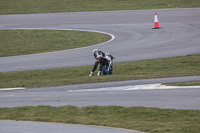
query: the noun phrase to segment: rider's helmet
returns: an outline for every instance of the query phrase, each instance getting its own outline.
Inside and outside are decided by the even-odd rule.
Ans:
[[[94,49],[93,51],[93,55],[97,50],[98,52],[98,49]]]

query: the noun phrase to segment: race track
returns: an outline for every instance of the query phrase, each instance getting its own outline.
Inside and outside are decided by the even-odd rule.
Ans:
[[[62,30],[67,29],[71,29],[88,30],[104,32],[108,33],[114,36],[114,40],[100,45],[93,46],[71,50],[30,55],[10,57],[0,58],[0,65],[1,67],[0,72],[17,71],[35,69],[57,68],[62,67],[66,67],[88,65],[92,65],[94,61],[92,54],[92,50],[95,48],[101,49],[103,51],[108,51],[116,57],[116,62],[121,62],[139,60],[170,57],[177,56],[182,56],[192,54],[199,54],[200,48],[199,41],[200,43],[200,9],[175,9],[157,10],[159,22],[163,28],[158,30],[150,29],[153,27],[154,13],[155,10],[122,11],[100,12],[70,13],[39,14],[11,15],[0,15],[0,30],[7,29],[58,29]]]
[[[5,15],[0,15],[0,30],[13,29],[46,29],[67,30],[71,29],[76,30],[83,30],[97,32],[102,32],[111,35],[113,39],[108,42],[92,46],[69,50],[36,54],[20,56],[4,57],[0,59],[0,72],[19,71],[26,70],[55,68],[88,65],[93,65],[94,60],[92,54],[92,49],[97,48],[103,51],[107,51],[116,57],[116,62],[122,62],[149,59],[183,56],[191,54],[200,54],[200,8],[195,9],[168,9],[156,10],[158,15],[159,23],[163,28],[158,30],[152,29],[153,25],[154,15],[155,10],[120,11],[96,12],[61,13],[37,14]],[[131,81],[102,83],[82,85],[67,86],[44,88],[37,88],[24,90],[0,91],[0,107],[6,107],[48,105],[55,106],[74,105],[78,106],[97,105],[108,105],[133,106],[156,107],[160,108],[183,109],[195,109],[200,110],[200,99],[199,92],[200,88],[185,88],[157,90],[121,90],[108,87],[113,87],[133,85],[143,84],[179,82],[200,80],[200,76],[190,76],[192,77],[168,78]],[[20,130],[22,124],[30,124],[29,127],[35,125],[31,123],[0,121],[1,124],[11,125],[15,126]],[[101,86],[100,91],[95,89],[100,88],[95,86]],[[8,128],[4,131],[12,132]],[[66,131],[66,127],[60,129]],[[88,133],[91,128],[86,130]],[[42,131],[42,126],[39,130]],[[91,132],[95,131],[92,128]]]
[[[0,107],[8,107],[31,106],[44,105],[58,107],[68,105],[76,106],[81,107],[95,105],[105,106],[112,105],[131,107],[135,106],[148,107],[166,108],[175,109],[185,109],[200,110],[200,86],[194,87],[164,88],[160,88],[151,84],[164,83],[162,84],[177,82],[200,81],[200,76],[189,76],[187,77],[161,78],[157,79],[149,79],[137,80],[110,82],[99,83],[83,84],[54,87],[33,88],[33,89],[18,90],[0,91]],[[146,86],[140,86],[144,84]]]
[[[157,58],[161,58],[177,56],[182,56],[190,54],[200,54],[200,8],[195,9],[167,9],[157,10],[158,17],[160,25],[164,28],[160,29],[151,29],[153,26],[154,14],[154,10],[118,11],[94,12],[63,13],[35,14],[9,15],[0,15],[0,30],[13,29],[57,29],[64,30],[68,29],[94,31],[99,32],[103,32],[112,36],[111,40],[107,42],[93,46],[68,50],[29,55],[6,57],[0,58],[0,72],[15,71],[34,69],[40,69],[75,66],[88,65],[92,65],[94,61],[92,54],[92,49],[97,48],[109,52],[116,57],[116,62],[121,62]],[[69,102],[65,101],[62,103],[52,104],[50,100],[51,95],[55,90],[59,91],[56,97],[60,97],[60,87],[53,87],[53,89],[44,89],[48,91],[42,97],[48,100],[42,103],[33,101],[36,97],[31,100],[27,100],[25,105],[23,101],[19,102],[21,97],[21,99],[27,99],[26,95],[31,97],[31,93],[27,93],[18,97],[14,97],[17,92],[5,95],[2,93],[0,107],[10,107],[30,105],[38,105],[42,104],[55,106],[64,105],[71,105],[84,106],[84,104],[74,104],[74,102]],[[190,81],[194,81],[199,80],[199,76],[193,76],[191,77],[186,77],[186,81],[184,77],[176,78],[176,80],[171,78],[170,82],[163,82],[163,79],[157,79],[153,80],[148,84],[160,83],[164,83]],[[181,107],[181,102],[172,108],[181,109],[198,109],[188,103],[188,106]],[[128,102],[123,102],[126,104],[117,104],[117,100],[109,99],[113,100],[112,104],[124,106],[135,106],[138,104],[132,104],[132,99]],[[138,82],[134,81],[134,82],[123,84],[123,86],[141,84],[147,84],[140,79]],[[166,108],[153,102],[151,105],[145,104],[140,104],[139,106],[155,107]],[[96,84],[92,89],[99,87],[104,88],[113,83],[107,83],[107,85],[103,84],[100,85]],[[98,102],[94,103],[87,102],[85,105],[90,105],[99,104]],[[35,90],[39,93],[44,91],[40,88]],[[70,86],[64,86],[63,89],[70,88]],[[116,82],[113,87],[117,87],[118,82]],[[93,101],[92,97],[88,96],[90,101]],[[150,94],[148,99],[153,100],[151,96]],[[89,83],[86,88],[91,88]],[[99,105],[110,105],[102,103]],[[78,87],[81,89],[86,89],[83,87]],[[66,95],[63,95],[63,99],[65,99]],[[137,98],[133,100],[137,102]],[[13,95],[13,98],[8,96]],[[163,101],[164,104],[167,101]],[[78,89],[73,87],[71,88]]]
[[[141,132],[131,130],[121,129],[107,127],[97,126],[90,126],[74,124],[70,124],[52,123],[34,122],[16,121],[1,121],[0,119],[0,132],[3,133],[65,133],[70,131],[70,133],[143,133]]]

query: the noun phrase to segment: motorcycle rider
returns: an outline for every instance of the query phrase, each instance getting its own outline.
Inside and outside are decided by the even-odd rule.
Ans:
[[[94,71],[96,70],[98,65],[100,62],[101,57],[105,57],[105,53],[97,49],[94,49],[93,52],[94,57],[96,60],[94,65],[92,71],[91,71],[89,76],[92,76]],[[99,70],[97,76],[100,76],[101,75],[102,67],[100,64]]]

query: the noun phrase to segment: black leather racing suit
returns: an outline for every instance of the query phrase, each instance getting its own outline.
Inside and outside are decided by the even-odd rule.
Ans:
[[[101,57],[105,57],[105,53],[101,51],[95,51],[94,53],[94,57],[96,60],[92,70],[93,73],[97,68],[97,67],[100,62],[99,62]],[[99,71],[102,71],[102,67],[100,64]]]

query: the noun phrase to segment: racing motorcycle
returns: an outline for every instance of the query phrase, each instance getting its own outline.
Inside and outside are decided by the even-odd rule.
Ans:
[[[102,65],[102,69],[103,75],[108,75],[112,74],[113,68],[113,59],[115,59],[115,57],[114,57],[110,54],[107,52],[105,53],[105,57],[101,57],[100,62],[101,67]]]

